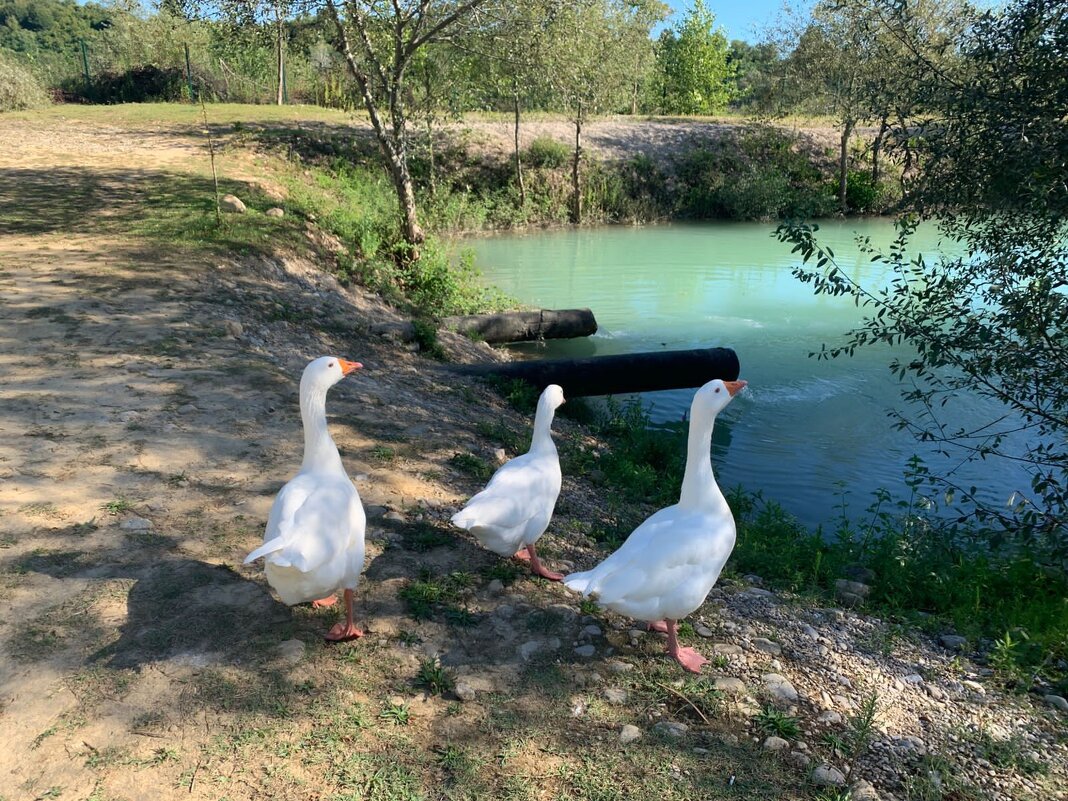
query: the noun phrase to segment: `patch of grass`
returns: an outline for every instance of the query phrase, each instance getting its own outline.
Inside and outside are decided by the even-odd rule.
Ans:
[[[375,459],[384,462],[392,462],[396,457],[396,451],[391,447],[383,445],[376,445],[371,448],[370,456]]]
[[[50,502],[33,502],[22,505],[18,509],[19,512],[28,517],[60,518],[61,514],[55,504]]]
[[[509,586],[515,582],[519,577],[525,574],[524,569],[513,561],[509,560],[499,560],[486,567],[482,568],[481,573],[488,581],[499,580],[505,586]]]
[[[822,740],[839,756],[851,760],[862,754],[868,748],[875,730],[875,726],[878,710],[878,697],[877,693],[871,693],[862,699],[857,712],[846,719],[846,726],[844,731],[827,733]]]
[[[416,619],[429,619],[436,612],[451,614],[455,617],[461,616],[466,612],[457,606],[463,591],[473,586],[474,577],[467,573],[455,572],[443,577],[436,577],[424,570],[419,579],[411,581],[398,592],[398,597],[405,602],[409,614]]]
[[[515,431],[500,420],[480,420],[476,426],[477,432],[482,436],[500,445],[508,454],[516,455],[524,451],[525,447],[529,444],[530,436],[529,432],[520,433]]]
[[[973,744],[978,755],[1002,770],[1014,771],[1029,776],[1043,775],[1049,771],[1048,765],[1030,756],[1031,747],[1021,734],[1013,734],[1003,738],[995,737],[987,728],[969,728],[961,732],[962,739]]]
[[[537,388],[527,382],[520,379],[512,379],[497,377],[492,377],[486,382],[517,411],[526,414],[532,414],[536,409],[540,393]]]
[[[600,608],[594,600],[588,597],[582,597],[579,602],[579,610],[582,615],[596,615],[600,612]]]
[[[133,504],[128,500],[124,498],[116,498],[101,505],[101,510],[113,516],[116,516],[127,513],[133,510]]]
[[[440,547],[454,544],[456,540],[453,534],[443,528],[427,522],[423,521],[404,527],[405,546],[418,553],[425,552]]]
[[[777,736],[788,740],[797,738],[800,733],[800,726],[797,718],[771,706],[766,706],[755,716],[754,721],[758,729],[768,734]]]
[[[380,712],[378,717],[383,720],[391,723],[396,726],[406,726],[410,720],[410,711],[408,705],[402,703],[388,702]]]
[[[440,361],[447,361],[448,357],[446,352],[439,340],[436,326],[429,322],[417,319],[412,321],[414,340],[419,347],[420,352],[432,359]]]
[[[922,759],[915,772],[905,776],[903,782],[905,797],[911,801],[981,801],[987,797],[980,789],[960,779],[962,771],[947,759],[936,755],[928,755]]]
[[[485,460],[471,453],[458,452],[449,457],[449,463],[454,467],[464,473],[474,478],[484,481],[489,479],[493,473],[493,467]]]
[[[438,695],[451,691],[455,685],[455,681],[450,671],[443,667],[437,659],[427,659],[421,661],[417,676],[417,681],[428,689],[431,694]]]

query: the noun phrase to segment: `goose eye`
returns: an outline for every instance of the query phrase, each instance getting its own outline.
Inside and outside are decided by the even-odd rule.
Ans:
[[[719,393],[721,389],[717,388],[715,389],[715,393]]]
[[[328,367],[332,368],[334,366],[334,362],[330,362],[328,365]]]

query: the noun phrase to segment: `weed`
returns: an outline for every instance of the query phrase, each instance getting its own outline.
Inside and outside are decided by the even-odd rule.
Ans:
[[[484,481],[490,478],[493,473],[493,468],[488,462],[473,454],[460,452],[456,452],[449,460],[449,463],[460,471],[477,479]]]
[[[771,706],[766,706],[755,716],[755,723],[760,730],[772,735],[778,736],[785,739],[795,739],[800,733],[800,727],[797,718],[778,710]]]
[[[405,543],[407,547],[416,552],[425,552],[435,548],[455,543],[455,537],[449,532],[430,523],[420,522],[409,526],[405,530]]]
[[[388,446],[382,445],[374,445],[371,449],[370,453],[371,457],[383,462],[392,462],[396,457],[396,453],[394,449]]]
[[[588,597],[584,597],[579,602],[579,610],[581,614],[590,616],[598,614],[600,610],[600,608],[594,600]]]
[[[440,695],[453,689],[455,682],[450,672],[435,659],[426,659],[421,662],[417,676],[417,680],[428,689],[431,694]]]
[[[961,737],[964,741],[973,743],[978,754],[999,768],[1018,772],[1029,776],[1047,773],[1049,768],[1046,764],[1030,756],[1030,749],[1022,735],[1014,734],[1004,738],[995,737],[987,728],[977,728],[963,731]]]
[[[39,517],[58,518],[62,516],[55,504],[50,502],[32,502],[19,507],[18,511],[23,514],[29,517]]]
[[[408,724],[410,719],[410,712],[409,708],[406,704],[400,703],[388,702],[379,714],[379,718],[389,722],[396,726],[404,726]]]
[[[535,411],[540,394],[536,387],[521,379],[510,379],[494,377],[487,381],[515,410],[525,414],[530,414]]]
[[[483,576],[490,581],[495,580],[499,580],[503,585],[508,586],[514,583],[525,571],[513,561],[507,560],[500,560],[484,568],[480,571]]]
[[[435,760],[439,766],[453,777],[456,778],[468,775],[473,772],[476,765],[475,761],[470,757],[463,750],[452,745],[448,745],[437,749],[435,753]]]
[[[476,425],[476,429],[480,435],[497,443],[507,452],[514,455],[520,453],[529,441],[530,437],[529,433],[520,434],[499,420],[490,421],[482,420]]]
[[[438,338],[437,328],[431,323],[421,320],[412,320],[414,340],[423,354],[438,361],[447,361],[448,357]]]
[[[133,509],[133,504],[125,498],[118,498],[107,502],[101,506],[101,510],[113,516],[117,516],[129,512]]]

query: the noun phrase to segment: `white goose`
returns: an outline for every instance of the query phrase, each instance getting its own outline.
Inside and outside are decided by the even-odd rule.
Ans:
[[[553,581],[560,581],[563,576],[544,567],[536,555],[535,544],[548,527],[561,487],[562,478],[558,454],[550,431],[555,411],[565,401],[562,388],[554,384],[546,387],[538,401],[531,444],[529,452],[511,460],[499,468],[491,478],[486,488],[474,496],[463,509],[451,518],[453,525],[468,531],[486,548],[502,556],[513,556],[529,562],[533,573]]]
[[[366,517],[360,498],[342,463],[336,446],[328,431],[325,409],[326,392],[345,376],[363,367],[358,363],[327,356],[313,360],[304,370],[300,384],[300,405],[305,441],[303,462],[297,475],[280,490],[269,513],[263,545],[245,557],[245,565],[264,556],[266,578],[287,606],[312,600],[314,606],[327,606],[337,602],[332,593],[343,589],[346,608],[346,622],[335,624],[325,636],[330,641],[352,640],[363,635],[353,622],[353,594],[364,566]]]
[[[736,542],[735,521],[713,474],[710,455],[712,429],[716,416],[745,385],[745,381],[726,382],[716,379],[699,388],[691,405],[686,465],[679,503],[654,513],[632,532],[623,545],[592,570],[566,575],[564,585],[596,600],[600,605],[633,618],[650,622],[650,628],[668,633],[667,652],[687,670],[698,674],[706,660],[692,648],[679,648],[675,623],[700,607],[714,585]]]

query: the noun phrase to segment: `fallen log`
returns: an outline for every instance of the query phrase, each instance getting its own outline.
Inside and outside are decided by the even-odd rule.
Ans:
[[[550,384],[559,384],[567,397],[634,393],[696,387],[714,379],[737,380],[740,373],[740,364],[736,352],[728,347],[649,352],[587,358],[519,361],[495,364],[464,365],[453,368],[465,374],[524,380],[540,390]]]
[[[446,317],[441,322],[442,327],[492,344],[590,336],[597,332],[597,323],[591,309],[580,309],[519,311],[490,314]],[[411,322],[380,323],[371,327],[371,333],[403,341],[414,340],[414,327]]]
[[[443,320],[443,326],[469,336],[476,336],[491,344],[548,339],[584,337],[597,333],[597,324],[593,313],[589,308],[556,310],[546,309],[527,311],[506,312],[486,315],[473,315],[448,317]]]

